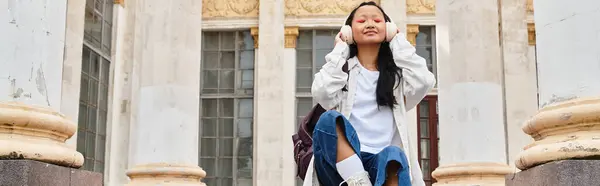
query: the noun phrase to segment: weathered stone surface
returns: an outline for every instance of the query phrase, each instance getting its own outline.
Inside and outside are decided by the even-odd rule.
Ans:
[[[524,171],[514,174],[510,174],[506,176],[506,186],[579,186],[598,185],[600,182],[600,164],[600,160],[563,160],[540,165]]]
[[[102,174],[83,170],[64,167],[32,160],[0,160],[0,185],[5,186],[102,186],[103,184]]]

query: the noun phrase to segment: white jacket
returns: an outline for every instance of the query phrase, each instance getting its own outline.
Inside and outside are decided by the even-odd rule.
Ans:
[[[401,86],[397,86],[395,96],[398,104],[393,111],[397,131],[392,140],[392,144],[399,147],[404,150],[408,159],[411,175],[411,181],[413,186],[424,186],[423,176],[419,165],[417,148],[413,149],[409,146],[411,140],[418,140],[409,138],[405,115],[407,110],[413,109],[426,95],[434,86],[436,82],[434,75],[428,70],[425,59],[417,55],[415,49],[407,40],[404,33],[398,33],[390,43],[394,61],[402,70]],[[356,77],[358,70],[357,66],[359,62],[356,57],[346,60],[349,54],[349,45],[340,41],[330,53],[325,56],[326,63],[322,67],[319,72],[315,74],[312,86],[312,92],[313,98],[327,110],[335,108],[346,117],[349,118],[353,106],[356,89]],[[320,186],[314,167],[314,157],[312,158],[307,171],[303,186]],[[342,67],[347,60],[349,73],[342,72]],[[348,92],[342,91],[343,86],[347,86]],[[404,104],[404,96],[406,100]]]

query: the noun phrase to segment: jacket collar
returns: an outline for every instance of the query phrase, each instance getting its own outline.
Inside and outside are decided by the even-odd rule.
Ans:
[[[351,71],[355,68],[358,67],[359,62],[357,57],[355,56],[347,60],[348,66],[349,67],[348,70]]]

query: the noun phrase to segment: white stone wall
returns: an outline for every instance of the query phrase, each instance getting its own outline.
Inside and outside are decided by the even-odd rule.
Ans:
[[[0,101],[20,101],[29,104],[41,106],[48,106],[57,111],[61,110],[61,100],[64,52],[67,15],[67,0],[59,0],[55,1],[9,1],[1,4],[0,8],[4,11],[0,25]]]
[[[600,24],[598,20],[600,17],[600,1],[592,0],[583,0],[581,4],[572,4],[566,1],[550,0],[544,1],[535,1],[535,7],[546,10],[535,16],[537,37],[538,38],[537,57],[542,63],[538,63],[539,93],[539,106],[542,107],[552,104],[576,98],[596,96],[600,90],[600,86],[597,86],[600,75],[596,73],[600,70],[599,56],[600,46],[596,43],[600,42]],[[557,38],[565,35],[565,33],[570,33],[568,38]],[[555,10],[560,9],[562,10],[555,13],[547,10]],[[572,63],[574,65],[564,65]]]

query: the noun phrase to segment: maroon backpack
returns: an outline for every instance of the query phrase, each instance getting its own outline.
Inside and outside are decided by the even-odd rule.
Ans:
[[[296,163],[297,167],[297,176],[304,180],[307,172],[310,161],[313,156],[313,152],[312,145],[313,144],[312,137],[313,131],[321,115],[326,111],[320,104],[316,104],[310,111],[303,119],[299,125],[298,132],[292,136],[292,138],[294,145],[294,159]],[[347,63],[343,65],[342,70],[346,73],[348,73],[348,65]],[[347,91],[346,86],[341,91]]]

